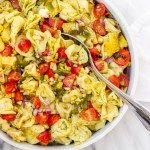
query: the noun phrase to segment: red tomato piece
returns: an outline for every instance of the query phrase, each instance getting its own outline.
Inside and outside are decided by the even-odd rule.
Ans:
[[[128,76],[122,73],[122,74],[119,75],[119,77],[120,85],[124,87],[128,87],[129,85],[129,80]]]
[[[49,28],[50,28],[48,23],[45,21],[43,21],[40,25],[40,29],[43,33],[44,32],[47,30],[49,30]]]
[[[49,63],[45,62],[41,63],[38,65],[38,72],[43,75],[46,74],[46,73],[48,70],[50,66],[49,67]]]
[[[42,32],[45,32],[47,30],[51,32],[51,33],[53,37],[56,33],[58,28],[59,31],[61,29],[64,22],[62,19],[58,19],[50,18],[48,19],[46,19],[41,23],[40,28]]]
[[[130,63],[131,57],[129,51],[125,49],[121,49],[117,54],[117,56],[118,57],[114,58],[115,63],[116,63],[120,66],[126,66]],[[115,56],[114,55],[114,57],[115,57]]]
[[[97,110],[93,108],[90,108],[86,110],[81,112],[80,115],[81,118],[87,121],[96,121],[100,119],[100,115],[97,111]]]
[[[23,98],[23,93],[19,91],[21,90],[16,90],[15,92],[14,99],[16,102],[21,101],[23,101],[24,97]]]
[[[80,70],[81,70],[81,66],[77,65],[79,66],[72,66],[71,69],[71,73],[74,74],[79,74]]]
[[[54,27],[52,28],[56,29],[60,30],[61,29],[64,22],[62,19],[55,19],[51,17],[52,18],[46,19],[46,21],[50,27]]]
[[[64,87],[72,88],[73,86],[76,75],[74,74],[70,74],[68,75],[63,79],[63,83]]]
[[[6,48],[1,52],[2,56],[11,56],[11,55],[13,52],[13,47],[8,44],[4,47]]]
[[[27,52],[28,52],[31,47],[31,44],[30,40],[26,39],[22,39],[18,45],[18,48],[22,51],[26,53]]]
[[[94,61],[94,63],[96,67],[99,71],[102,71],[104,69],[104,65],[105,61],[101,59],[96,59],[98,60]]]
[[[49,68],[46,73],[47,74],[49,78],[54,77],[54,73],[52,69]]]
[[[113,75],[109,77],[108,80],[116,86],[119,87],[120,86],[120,82],[118,77],[115,75]]]
[[[41,106],[41,102],[39,98],[40,97],[32,96],[31,99],[36,109],[39,109]]]
[[[66,64],[68,67],[72,67],[73,65],[73,63],[68,59],[66,60]]]
[[[102,3],[99,3],[95,5],[93,12],[95,17],[101,17],[106,15],[107,14],[107,10],[106,6]]]
[[[57,52],[58,53],[58,57],[61,59],[67,59],[67,56],[65,52],[66,48],[62,47],[60,47]]]
[[[53,37],[56,33],[57,32],[55,28],[54,30],[54,27],[50,27],[50,25],[45,21],[43,21],[40,26],[40,30],[43,32],[47,31],[46,30],[50,31],[50,32]]]
[[[5,115],[1,115],[2,119],[9,121],[11,121],[15,120],[16,116],[16,114],[3,114]]]
[[[17,87],[16,83],[11,81],[12,82],[8,82],[4,83],[4,87],[6,94],[9,94],[16,91]]]
[[[90,48],[90,51],[92,58],[97,58],[100,54],[102,52],[98,51],[99,50],[95,47],[94,46],[91,50]]]
[[[49,30],[52,36],[54,36],[56,34],[57,30],[51,27]]]
[[[47,121],[47,123],[50,127],[51,126],[54,124],[61,118],[59,114],[53,114],[51,115],[50,115]]]
[[[40,142],[40,143],[44,145],[48,145],[51,139],[51,135],[49,131],[45,131],[41,133],[37,136],[37,138]]]
[[[64,22],[62,19],[57,19],[55,22],[55,26],[59,31],[61,29]]]
[[[93,108],[92,102],[90,101],[88,101],[87,106],[89,108]]]
[[[107,33],[105,27],[104,21],[101,19],[97,19],[99,20],[95,20],[93,23],[93,30],[98,34],[102,36],[106,35]]]
[[[14,9],[20,10],[19,1],[17,0],[8,0],[10,1],[12,6],[13,6]]]
[[[46,124],[49,116],[46,112],[42,113],[38,113],[35,117],[35,119],[38,124]]]
[[[20,71],[14,70],[12,70],[8,75],[8,81],[12,81],[17,82],[21,79],[21,75]]]
[[[44,56],[49,56],[50,54],[49,48],[48,50],[47,48],[44,52],[43,51],[41,55]]]

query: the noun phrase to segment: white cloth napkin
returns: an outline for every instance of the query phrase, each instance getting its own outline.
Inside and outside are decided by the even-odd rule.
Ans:
[[[150,7],[149,0],[120,0],[110,0],[114,3],[124,16],[127,22],[128,23],[133,36],[132,36],[134,47],[135,47],[138,54],[139,64],[139,78],[136,91],[135,94],[135,98],[140,101],[149,102],[150,102]]]

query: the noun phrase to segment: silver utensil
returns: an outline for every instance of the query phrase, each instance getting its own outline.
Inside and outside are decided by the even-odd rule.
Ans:
[[[89,59],[89,63],[92,69],[92,70],[99,79],[105,82],[108,87],[113,91],[115,91],[117,95],[123,99],[123,100],[133,111],[148,131],[150,131],[150,110],[149,110],[142,105],[132,97],[128,95],[124,92],[114,85],[107,79],[101,74],[95,66],[93,62],[93,60],[88,48],[84,43],[77,38],[69,34],[63,33],[62,32],[62,36],[66,37],[73,40],[76,44],[81,45],[87,52]]]

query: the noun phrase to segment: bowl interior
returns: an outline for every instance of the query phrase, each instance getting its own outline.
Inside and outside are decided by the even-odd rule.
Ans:
[[[33,145],[25,143],[19,143],[15,142],[4,133],[1,130],[0,133],[0,138],[4,140],[6,142],[12,145],[21,149],[30,150],[50,150],[48,149],[55,150],[71,150],[80,149],[86,147],[102,138],[114,128],[124,115],[128,108],[126,104],[124,104],[124,105],[120,110],[118,117],[115,118],[111,123],[107,123],[105,127],[102,129],[93,134],[93,136],[85,142],[79,146],[74,146],[74,144],[73,144],[66,146],[62,145],[48,146]],[[138,73],[138,63],[136,54],[134,51],[130,35],[130,31],[128,25],[124,19],[124,18],[120,13],[118,9],[108,0],[97,0],[104,3],[110,11],[114,17],[119,23],[123,31],[128,42],[131,55],[131,61],[132,59],[131,66],[132,66],[130,72],[130,82],[128,90],[128,94],[133,95],[135,91],[137,81]]]

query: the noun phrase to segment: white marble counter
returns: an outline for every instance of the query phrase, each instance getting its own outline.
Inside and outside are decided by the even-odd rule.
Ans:
[[[100,141],[96,143],[91,146],[84,149],[85,150],[150,150],[150,133],[146,131],[146,130],[142,125],[140,122],[131,111],[128,111],[124,117],[118,125],[107,135]],[[144,12],[146,12],[150,10],[149,0],[120,0],[109,0],[111,1],[119,8],[130,25],[136,20],[137,16],[141,16]],[[0,140],[0,150],[18,150],[18,149],[11,146]],[[147,106],[150,110],[150,103],[144,103],[146,107]],[[150,24],[149,27],[150,29]],[[150,89],[149,92],[150,94]]]

